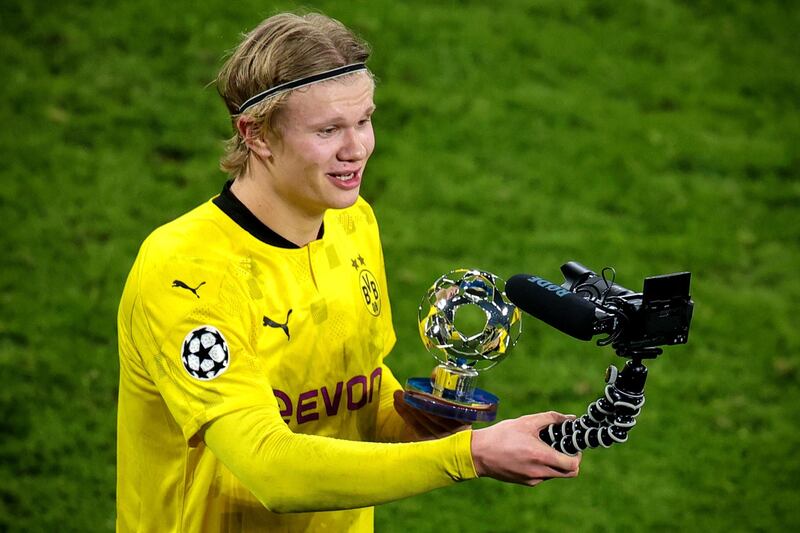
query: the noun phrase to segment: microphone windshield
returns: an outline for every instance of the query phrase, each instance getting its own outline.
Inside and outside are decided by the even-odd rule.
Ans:
[[[508,280],[505,287],[506,294],[510,301],[527,313],[541,320],[551,326],[575,338],[586,341],[591,340],[594,333],[594,325],[596,321],[595,305],[588,300],[576,295],[567,289],[537,276],[526,274],[517,274]]]

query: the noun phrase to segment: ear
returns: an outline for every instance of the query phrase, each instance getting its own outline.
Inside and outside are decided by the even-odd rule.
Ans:
[[[262,133],[262,129],[260,125],[255,122],[251,117],[241,116],[236,119],[236,127],[240,135],[250,150],[263,159],[266,159],[272,156],[272,150],[270,143]]]

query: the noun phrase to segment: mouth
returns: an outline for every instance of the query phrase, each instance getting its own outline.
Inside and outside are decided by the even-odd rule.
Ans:
[[[359,186],[361,181],[362,173],[362,169],[359,168],[348,172],[338,172],[326,173],[326,175],[334,185],[342,189],[348,190]]]

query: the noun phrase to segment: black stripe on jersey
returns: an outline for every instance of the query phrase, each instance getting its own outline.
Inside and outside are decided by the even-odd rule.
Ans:
[[[272,246],[283,248],[295,249],[300,247],[280,235],[260,221],[234,194],[230,189],[234,180],[230,180],[224,185],[220,194],[212,200],[215,205],[241,227],[253,236],[263,242]],[[324,224],[320,229],[317,238],[321,239],[324,233]]]

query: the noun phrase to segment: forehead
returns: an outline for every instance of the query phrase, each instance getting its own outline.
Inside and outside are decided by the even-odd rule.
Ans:
[[[346,118],[355,115],[361,115],[370,109],[373,105],[374,82],[371,76],[365,72],[359,72],[318,83],[293,91],[288,98],[284,111],[286,115],[292,122],[312,120],[316,121],[339,116]]]

